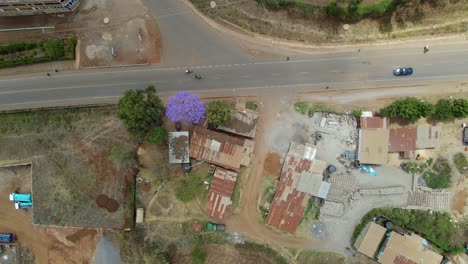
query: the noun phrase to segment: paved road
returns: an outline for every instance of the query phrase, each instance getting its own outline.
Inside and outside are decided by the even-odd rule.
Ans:
[[[269,61],[205,65],[194,67],[194,71],[204,76],[203,80],[195,80],[193,75],[184,74],[184,67],[149,67],[92,71],[62,72],[51,77],[43,75],[26,76],[0,80],[0,107],[24,107],[33,102],[40,102],[44,104],[50,102],[96,98],[116,98],[125,90],[133,88],[141,88],[151,84],[155,84],[159,91],[166,94],[182,90],[208,91],[231,90],[235,93],[243,90],[287,88],[295,91],[333,89],[429,83],[434,80],[468,80],[468,60],[466,55],[468,50],[464,44],[433,47],[429,53],[424,55],[419,49],[405,49],[393,50],[389,55],[383,50],[377,50],[348,53],[315,55],[298,58],[291,57],[290,61]],[[395,66],[413,66],[415,71],[411,77],[394,77],[391,70]]]
[[[196,15],[180,0],[145,0],[145,5],[149,8],[155,19],[161,31],[163,44],[163,51],[162,60],[165,65],[190,65],[211,64],[238,63],[248,61],[254,59],[245,53],[236,45],[226,38],[221,37],[218,32],[207,25],[201,18]]]

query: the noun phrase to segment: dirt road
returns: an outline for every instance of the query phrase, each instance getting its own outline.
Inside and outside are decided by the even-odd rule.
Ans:
[[[264,162],[271,150],[266,142],[267,134],[269,130],[268,124],[275,118],[279,112],[286,110],[289,106],[287,101],[292,98],[286,97],[282,94],[271,93],[261,97],[262,107],[260,110],[261,114],[257,128],[256,141],[255,158],[252,162],[252,171],[247,182],[245,191],[243,191],[244,195],[241,202],[241,209],[239,213],[234,215],[225,221],[229,231],[233,231],[240,232],[258,241],[270,244],[277,249],[287,248],[325,249],[326,245],[321,241],[295,237],[278,231],[274,231],[260,222],[260,218],[258,210],[258,191],[261,185],[263,177],[268,177],[264,172]],[[282,98],[282,103],[278,104],[278,98]]]

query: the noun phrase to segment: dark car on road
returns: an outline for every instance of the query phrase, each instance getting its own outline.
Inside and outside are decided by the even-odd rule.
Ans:
[[[403,68],[395,68],[393,71],[394,76],[402,76],[411,75],[413,72],[413,68],[409,67],[405,67]]]

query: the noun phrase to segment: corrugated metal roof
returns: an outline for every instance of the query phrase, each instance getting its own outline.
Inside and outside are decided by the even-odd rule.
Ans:
[[[416,148],[419,149],[435,148],[440,146],[442,138],[442,127],[440,126],[418,126],[417,129],[417,133]]]
[[[365,117],[361,116],[360,119],[360,125],[362,129],[370,129],[385,128],[389,128],[390,124],[390,120],[385,117],[384,118],[378,117]]]
[[[270,206],[270,210],[266,222],[266,224],[270,225],[291,233],[294,233],[301,220],[310,195],[300,191],[297,188],[300,176],[303,171],[310,172],[313,161],[304,157],[310,158],[310,155],[304,155],[304,153],[312,153],[305,150],[308,149],[315,148],[310,144],[305,145],[292,142],[284,162],[280,179],[276,187],[276,191],[275,196]]]
[[[385,228],[373,222],[369,222],[366,226],[362,231],[355,243],[355,246],[359,252],[371,258],[374,258],[378,249],[380,243],[384,237],[386,230]]]
[[[231,203],[231,198],[234,188],[237,179],[238,173],[226,170],[218,167],[215,172],[213,179],[211,183],[210,188],[208,195],[208,199],[206,207],[206,212],[209,216],[214,218],[223,219],[225,214],[226,210]]]
[[[200,160],[204,160],[210,163],[229,169],[239,171],[241,164],[245,158],[244,155],[250,155],[250,153],[245,153],[244,146],[245,139],[238,138],[217,132],[209,130],[201,126],[197,126],[195,129],[190,142],[190,157]],[[253,151],[253,147],[252,149],[249,151]]]
[[[390,129],[389,134],[389,143],[388,152],[404,152],[405,158],[409,158],[416,149],[417,129],[414,127],[410,128],[394,128]]]
[[[258,117],[258,113],[248,109],[241,111],[236,111],[234,117],[233,121],[227,124],[218,127],[217,129],[229,132],[235,134],[251,138],[255,137],[257,119]]]
[[[395,258],[393,262],[395,264],[418,264],[418,263],[407,258],[403,256],[400,255],[396,257]]]

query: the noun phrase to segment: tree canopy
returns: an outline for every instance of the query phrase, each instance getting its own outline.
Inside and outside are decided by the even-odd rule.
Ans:
[[[144,140],[146,137],[152,126],[161,124],[161,119],[164,112],[164,107],[160,99],[156,94],[156,90],[154,86],[149,86],[145,89],[129,90],[125,91],[124,95],[119,100],[117,107],[117,115],[123,122],[127,128],[130,135],[139,140]]]
[[[208,103],[206,109],[206,115],[208,120],[210,124],[214,125],[216,127],[226,124],[233,120],[234,114],[234,109],[233,105],[229,102],[225,100],[216,100]]]
[[[394,117],[400,117],[405,119],[411,122],[415,122],[417,120],[422,117],[428,117],[434,114],[434,105],[421,99],[412,97],[407,97],[405,98],[399,99],[394,102],[388,106],[381,109],[379,113],[383,116]]]
[[[187,123],[191,122],[197,124],[201,122],[205,117],[205,104],[198,99],[198,95],[188,92],[179,92],[173,97],[169,98],[166,110],[166,114],[171,121],[175,122],[179,122]]]

